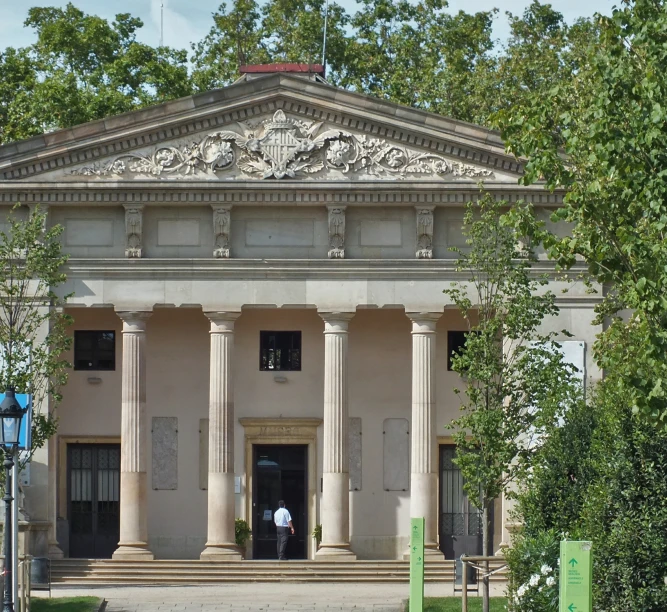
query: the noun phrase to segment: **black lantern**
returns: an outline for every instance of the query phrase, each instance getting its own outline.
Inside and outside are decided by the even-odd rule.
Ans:
[[[3,612],[14,612],[14,604],[12,600],[12,575],[13,571],[12,538],[12,515],[11,511],[12,493],[12,470],[14,463],[14,456],[18,446],[22,419],[26,411],[16,400],[14,389],[6,389],[4,400],[0,404],[0,445],[4,448],[5,487],[4,558],[4,591]]]
[[[2,421],[2,425],[0,429],[0,444],[7,450],[11,452],[18,446],[22,419],[26,410],[20,406],[16,399],[14,390],[10,389],[5,392],[5,397],[0,404],[0,418]]]

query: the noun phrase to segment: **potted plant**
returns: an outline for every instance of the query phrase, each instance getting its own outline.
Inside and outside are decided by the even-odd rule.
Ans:
[[[316,541],[316,549],[318,549],[320,545],[320,543],[322,539],[322,526],[321,524],[317,524],[313,530],[311,535]]]
[[[235,520],[235,542],[243,557],[246,558],[246,546],[251,534],[250,527],[245,519],[237,518]]]

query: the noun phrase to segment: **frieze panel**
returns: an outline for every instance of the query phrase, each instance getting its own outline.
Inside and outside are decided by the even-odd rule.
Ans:
[[[355,178],[360,180],[403,179],[421,176],[461,179],[494,178],[494,173],[490,170],[453,160],[429,151],[419,151],[382,139],[337,128],[330,128],[320,121],[309,121],[287,117],[283,110],[277,110],[271,118],[255,123],[237,123],[238,129],[217,131],[198,137],[184,144],[165,145],[143,153],[125,153],[110,160],[89,164],[64,171],[72,177],[94,177],[107,179],[152,177],[162,179],[254,179]]]

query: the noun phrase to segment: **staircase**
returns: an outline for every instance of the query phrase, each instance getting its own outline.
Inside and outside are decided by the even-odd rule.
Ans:
[[[242,561],[214,562],[194,560],[169,560],[135,561],[66,559],[52,561],[52,583],[57,584],[78,585],[97,584],[208,584],[251,582],[338,582],[408,583],[409,579],[409,561],[352,561],[331,563],[312,561]],[[440,562],[427,562],[425,568],[425,583],[452,583],[454,579],[454,561],[449,560]],[[501,572],[492,576],[493,581],[504,581],[506,576]]]

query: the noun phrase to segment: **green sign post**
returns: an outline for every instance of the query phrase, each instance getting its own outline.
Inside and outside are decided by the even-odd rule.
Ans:
[[[592,541],[561,541],[560,550],[560,585],[559,612],[592,612]]]
[[[410,612],[423,612],[424,584],[424,518],[411,518],[411,525],[410,552],[410,591],[409,608]]]

